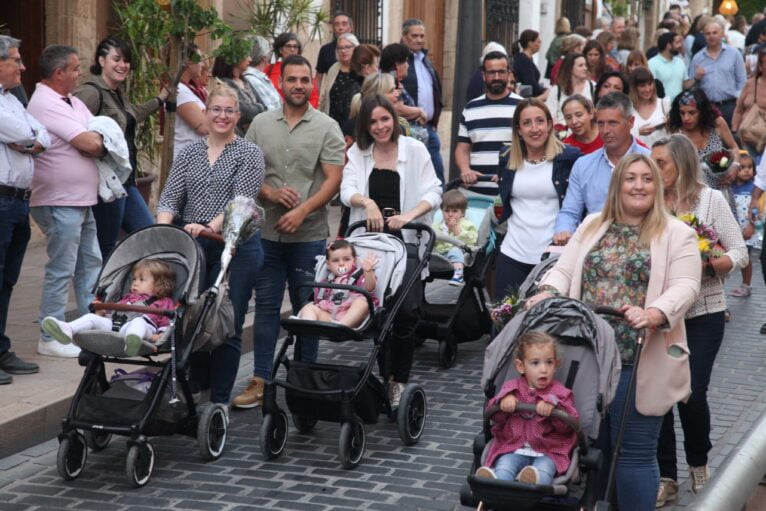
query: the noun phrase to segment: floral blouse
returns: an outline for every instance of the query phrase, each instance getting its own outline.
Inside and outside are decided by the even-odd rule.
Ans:
[[[651,262],[649,248],[639,245],[639,227],[613,223],[594,247],[586,256],[583,263],[582,301],[589,304],[604,305],[617,308],[627,304],[644,307],[650,272]],[[632,364],[638,335],[638,331],[632,328],[619,318],[608,316],[604,318],[614,327],[616,340],[623,364]]]

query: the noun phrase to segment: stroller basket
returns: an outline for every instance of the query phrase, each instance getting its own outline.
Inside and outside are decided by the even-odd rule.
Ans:
[[[359,367],[291,361],[287,374],[287,384],[303,389],[301,392],[286,388],[286,399],[288,407],[294,414],[326,421],[339,422],[343,416],[341,408],[344,394],[350,396],[364,374],[364,368]],[[384,386],[376,377],[371,374],[352,403],[354,413],[365,423],[374,424],[378,422],[378,418],[382,411],[386,393]],[[343,391],[333,394],[319,395],[311,395],[310,391]]]

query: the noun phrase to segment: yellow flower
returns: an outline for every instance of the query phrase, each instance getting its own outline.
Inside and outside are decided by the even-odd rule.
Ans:
[[[690,213],[686,213],[679,216],[678,218],[685,223],[689,224],[693,222],[695,219],[695,215]]]
[[[710,243],[707,239],[701,238],[702,239],[698,239],[698,247],[700,252],[703,253],[707,253],[710,249]]]

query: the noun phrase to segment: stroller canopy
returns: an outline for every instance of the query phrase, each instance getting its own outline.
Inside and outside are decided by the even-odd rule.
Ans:
[[[555,377],[565,384],[571,384],[583,431],[591,438],[597,438],[601,415],[613,398],[619,378],[621,363],[612,328],[606,321],[594,313],[582,302],[568,298],[558,297],[544,300],[527,311],[522,312],[512,319],[486,349],[482,380],[482,386],[486,389],[491,384],[499,390],[504,382],[519,376],[513,362],[516,340],[526,331],[541,331],[557,337],[560,341],[559,352],[562,364]],[[573,382],[566,381],[573,376],[570,372],[574,366],[576,377]]]

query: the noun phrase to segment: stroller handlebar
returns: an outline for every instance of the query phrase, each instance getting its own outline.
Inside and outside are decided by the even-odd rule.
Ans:
[[[210,231],[205,230],[199,233],[198,236],[200,238],[206,239],[224,244],[225,242],[224,238],[220,234]]]
[[[578,420],[560,409],[554,409],[551,413],[551,417],[554,417],[564,422],[572,428],[576,433],[580,434],[580,425]],[[511,413],[536,413],[536,409],[535,405],[526,403],[517,403],[515,411]],[[499,404],[495,404],[485,410],[484,415],[485,420],[489,421],[498,412],[504,413],[500,408]]]
[[[176,314],[176,310],[168,310],[155,307],[124,304],[98,302],[94,302],[89,305],[89,309],[93,312],[104,310],[124,312],[135,312],[145,314],[163,315],[170,318],[174,318]]]
[[[613,307],[601,305],[596,305],[588,304],[594,313],[600,315],[608,315],[623,318],[625,314],[621,311]]]
[[[449,181],[444,184],[444,190],[447,191],[462,187],[468,188],[472,185],[467,185],[463,182],[462,178],[458,177]],[[490,175],[484,175],[480,176],[477,176],[477,182],[487,182],[492,181],[493,177],[497,177]]]

